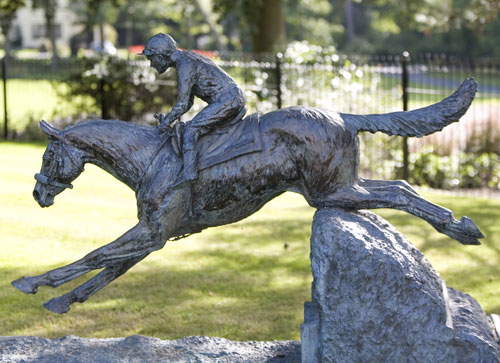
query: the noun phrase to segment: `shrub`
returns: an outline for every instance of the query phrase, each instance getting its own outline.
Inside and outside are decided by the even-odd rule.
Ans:
[[[116,118],[128,121],[137,121],[146,114],[165,112],[165,108],[175,103],[176,98],[175,94],[176,90],[168,81],[158,81],[153,69],[148,66],[146,62],[130,61],[114,56],[104,56],[102,57],[83,57],[79,58],[80,67],[79,71],[71,75],[67,80],[68,88],[62,92],[62,96],[66,99],[76,103],[77,111],[86,114],[102,114],[103,118]],[[89,106],[87,101],[89,97],[92,101]]]
[[[432,147],[427,147],[418,152],[410,154],[409,173],[409,182],[416,185],[423,185],[440,189],[463,188],[476,188],[487,187],[500,189],[500,160],[496,153],[486,153],[477,154],[464,152],[460,154],[452,156],[439,156],[434,153]],[[395,171],[393,177],[397,176]]]

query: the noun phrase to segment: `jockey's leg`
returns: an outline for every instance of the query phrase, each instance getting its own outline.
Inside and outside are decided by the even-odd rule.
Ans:
[[[196,147],[198,139],[199,131],[196,127],[187,127],[184,131],[183,140],[183,160],[184,164],[183,175],[183,181],[190,181],[198,179],[197,158],[197,151]]]
[[[192,181],[198,179],[197,156],[197,146],[198,138],[208,132],[215,127],[226,122],[237,115],[242,110],[240,103],[229,101],[225,102],[219,102],[213,103],[207,106],[201,111],[190,121],[186,123],[183,136],[183,160],[184,166],[183,177],[180,183]]]

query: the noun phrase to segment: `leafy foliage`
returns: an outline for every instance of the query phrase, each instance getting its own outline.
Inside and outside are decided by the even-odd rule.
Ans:
[[[19,9],[25,6],[25,0],[0,0],[0,26],[5,39],[10,30],[11,25],[17,11]]]
[[[408,182],[415,185],[426,186],[437,189],[468,189],[488,187],[494,189],[500,189],[500,158],[498,154],[491,152],[476,153],[464,152],[449,156],[436,154],[432,146],[426,146],[419,151],[410,153],[409,158],[409,177]],[[395,148],[389,151],[391,157],[385,159],[381,164],[379,161],[380,169],[376,171],[387,178],[398,179],[402,178],[402,155],[401,151]],[[369,155],[366,156],[373,162],[375,161]]]
[[[168,105],[174,103],[174,88],[166,82],[157,81],[154,71],[146,62],[139,62],[129,61],[112,56],[101,57],[80,57],[81,71],[74,74],[67,80],[68,88],[63,93],[64,98],[79,103],[79,96],[85,96],[81,99],[87,100],[89,95],[93,101],[90,106],[86,101],[79,105],[78,109],[85,113],[97,113],[100,108],[104,118],[116,118],[129,121],[138,119],[148,113],[159,112]]]
[[[372,51],[380,53],[399,53],[405,49],[411,52],[448,52],[471,55],[500,55],[500,48],[496,46],[491,47],[500,25],[500,3],[496,0],[450,0],[446,1],[424,0],[365,0],[356,6],[366,19],[367,26],[360,30],[358,35],[371,44]]]
[[[284,32],[285,44],[294,41],[306,41],[324,46],[334,44],[333,36],[339,34],[343,29],[341,25],[331,21],[332,7],[328,0],[312,0],[308,1],[292,0],[277,1],[282,9],[274,15],[273,19],[267,21],[276,23],[281,22],[281,26]],[[261,35],[265,25],[260,21],[273,9],[265,7],[267,1],[259,0],[213,0],[213,11],[218,14],[220,22],[225,25],[225,32],[229,38],[238,41],[231,44],[235,49],[251,49],[255,51],[272,51],[277,47],[260,48]],[[234,19],[239,26],[234,26]],[[277,29],[281,29],[278,24]]]

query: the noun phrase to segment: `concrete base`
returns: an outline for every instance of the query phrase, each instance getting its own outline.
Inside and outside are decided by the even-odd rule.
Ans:
[[[300,342],[294,341],[286,341],[266,342],[262,341],[244,342],[230,341],[226,339],[201,336],[187,337],[176,340],[162,340],[155,338],[137,335],[124,338],[92,339],[68,336],[57,339],[48,339],[30,336],[20,336],[0,337],[0,362],[11,363],[31,362],[44,363],[87,363],[104,362],[108,363],[177,362],[227,362],[248,363],[252,362],[291,363],[300,362]]]

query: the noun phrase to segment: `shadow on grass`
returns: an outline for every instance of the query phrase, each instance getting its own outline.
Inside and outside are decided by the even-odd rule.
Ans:
[[[475,204],[467,205],[467,208],[455,208],[453,211],[457,219],[465,215],[472,219],[482,232],[486,238],[480,240],[482,244],[481,246],[468,246],[471,250],[486,247],[494,251],[496,255],[495,259],[500,265],[500,247],[496,242],[497,238],[496,235],[500,229],[499,226],[500,223],[499,206],[494,204],[489,205],[487,204],[479,205],[480,201]],[[414,226],[418,227],[422,236],[423,243],[419,245],[419,249],[425,253],[432,249],[446,249],[456,247],[462,247],[460,243],[443,234],[435,232],[434,228],[422,220],[420,220],[415,217],[411,217]],[[407,230],[409,219],[408,215],[398,212],[384,210],[383,216],[387,219],[403,233]],[[479,258],[475,254],[467,254],[472,258]],[[480,257],[478,261],[485,262]],[[432,234],[431,238],[427,237]],[[486,262],[493,262],[491,260]]]
[[[247,247],[272,244],[282,245],[293,241],[308,246],[311,232],[312,216],[299,219],[284,219],[268,221],[259,220],[257,221],[247,221],[243,224],[235,224],[218,229],[213,230],[210,235],[205,238],[206,243],[231,242],[239,245],[243,247]]]
[[[27,273],[19,269],[0,268],[0,330],[3,335],[38,335],[52,338],[70,334],[91,337],[107,337],[140,334],[166,339],[195,335],[219,336],[234,340],[267,340],[298,339],[304,301],[310,301],[310,283],[312,279],[308,255],[312,216],[308,207],[303,212],[290,218],[267,220],[249,220],[203,234],[202,247],[178,253],[175,258],[195,262],[189,266],[169,260],[168,243],[164,250],[165,261],[159,259],[145,260],[82,304],[74,304],[70,312],[64,315],[57,315],[44,310],[41,305],[51,298],[64,294],[90,278],[92,273],[56,289],[41,288],[37,295],[24,295],[11,287],[9,282]],[[444,253],[459,243],[432,232],[433,228],[414,217],[419,236],[432,234],[432,238],[425,238],[421,248],[422,252],[438,249]],[[450,271],[449,286],[456,286],[453,282],[466,281],[476,289],[487,290],[491,282],[473,266],[458,266],[457,271]],[[492,233],[496,219],[490,206],[466,208],[470,217],[477,222],[485,234]],[[385,216],[404,233],[408,225],[408,215],[383,212]],[[489,273],[499,276],[500,260],[500,253],[497,246],[490,246],[499,258],[488,262]],[[489,313],[500,313],[500,304],[489,306]],[[485,262],[475,252],[470,258]],[[285,242],[290,246],[286,249],[282,248]]]
[[[55,289],[41,287],[38,295],[24,295],[9,285],[10,281],[23,275],[22,271],[10,269],[0,269],[2,297],[0,305],[2,312],[1,330],[3,335],[38,335],[52,338],[67,335],[105,337],[141,334],[169,339],[192,335],[220,336],[235,340],[249,340],[298,339],[304,301],[310,300],[310,286],[311,274],[307,268],[298,269],[295,262],[282,262],[274,257],[262,257],[235,251],[197,251],[184,256],[193,260],[211,258],[210,266],[183,270],[145,261],[140,268],[135,268],[106,287],[83,304],[74,304],[70,312],[63,315],[57,315],[44,310],[41,305],[44,301],[67,292],[92,276],[88,275]],[[231,268],[236,262],[238,269]]]

